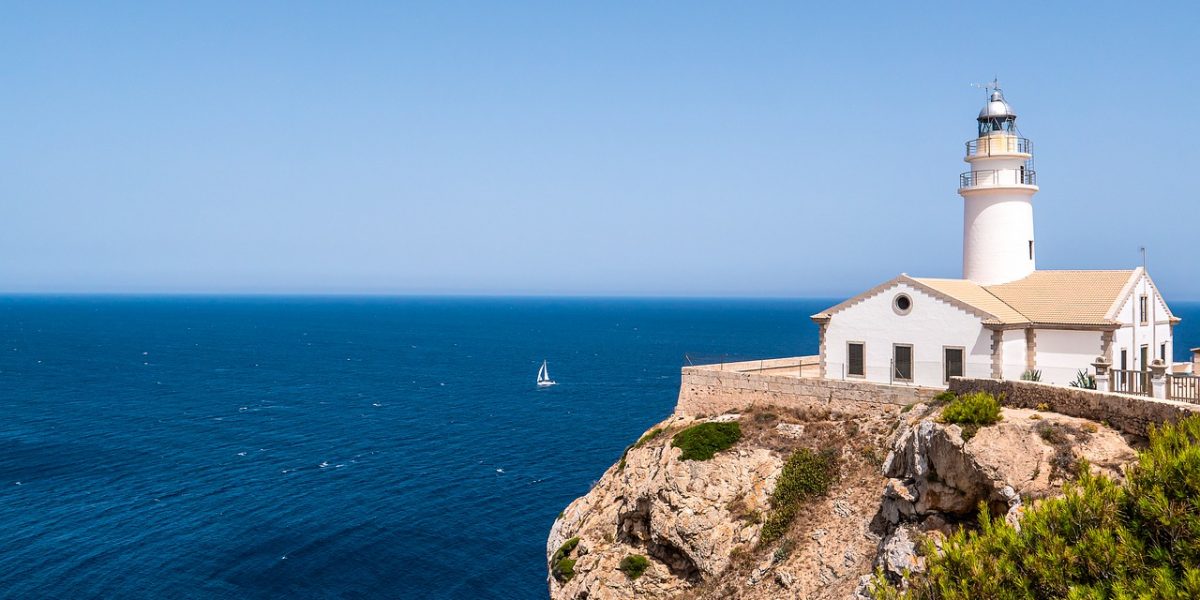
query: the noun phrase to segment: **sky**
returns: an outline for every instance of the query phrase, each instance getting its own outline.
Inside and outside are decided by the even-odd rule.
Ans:
[[[1200,160],[1199,8],[1193,3],[1004,3],[1004,14],[991,14],[970,3],[448,2],[4,3],[0,35],[0,293],[226,293],[611,295],[840,297],[899,275],[960,277],[963,200],[955,193],[964,150],[986,96],[969,84],[998,77],[1036,151],[1039,192],[1034,198],[1039,268],[1133,268],[1147,246],[1150,272],[1168,299],[1200,299],[1200,219],[1194,175]]]

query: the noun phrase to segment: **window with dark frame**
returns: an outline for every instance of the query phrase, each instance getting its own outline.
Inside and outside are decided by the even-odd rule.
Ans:
[[[847,375],[854,376],[865,376],[865,344],[860,342],[848,342]]]
[[[1144,295],[1140,297],[1140,321],[1142,325],[1148,323],[1148,297]]]
[[[952,377],[960,377],[964,375],[964,350],[961,348],[944,348],[944,382],[948,383]]]
[[[912,361],[913,353],[913,349],[911,345],[898,345],[894,345],[893,374],[893,379],[901,381],[912,381],[913,377],[913,366]]]

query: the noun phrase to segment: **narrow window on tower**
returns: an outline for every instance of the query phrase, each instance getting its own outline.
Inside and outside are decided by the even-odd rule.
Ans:
[[[1144,295],[1140,297],[1139,309],[1140,317],[1140,324],[1148,324],[1148,297]]]
[[[1030,240],[1028,244],[1029,256],[1029,260],[1034,260],[1034,241]]]

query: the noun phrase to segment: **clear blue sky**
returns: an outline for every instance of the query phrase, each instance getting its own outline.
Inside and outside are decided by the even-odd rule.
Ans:
[[[960,276],[962,207],[955,191],[963,150],[985,96],[967,84],[999,76],[1024,134],[1035,141],[1040,192],[1035,199],[1040,268],[1129,268],[1139,263],[1138,245],[1149,245],[1151,272],[1170,299],[1200,299],[1200,205],[1196,185],[1200,132],[1200,11],[1195,4],[1005,3],[996,15],[977,4],[743,3],[428,2],[424,3],[29,3],[6,3],[0,23],[0,104],[0,292],[458,293],[837,296],[853,293],[896,275]]]

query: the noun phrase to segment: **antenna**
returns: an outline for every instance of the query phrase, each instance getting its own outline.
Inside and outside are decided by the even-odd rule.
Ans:
[[[997,77],[990,82],[982,83],[974,83],[968,84],[972,87],[984,90],[986,92],[993,90],[1000,89],[1000,85]]]
[[[1142,263],[1143,271],[1145,271],[1147,267],[1147,250],[1145,246],[1139,246],[1139,250],[1142,256]]]

